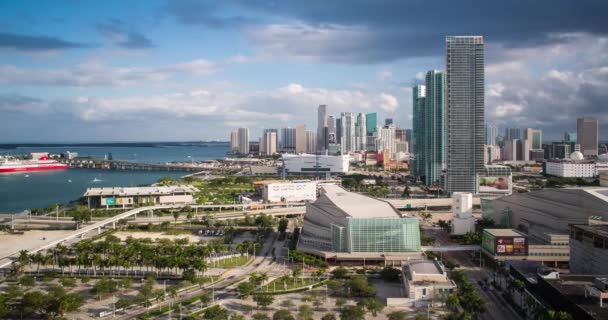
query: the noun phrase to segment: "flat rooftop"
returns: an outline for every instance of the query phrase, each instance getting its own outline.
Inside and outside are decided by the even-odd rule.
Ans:
[[[430,274],[439,275],[443,274],[443,270],[438,261],[434,260],[420,260],[418,261],[412,261],[408,262],[409,269],[417,274]]]
[[[336,185],[322,185],[322,194],[326,196],[334,205],[353,218],[399,218],[402,216],[399,213],[390,203],[360,194],[347,191],[341,187]]]
[[[489,233],[494,236],[499,237],[506,237],[510,236],[517,237],[525,237],[527,236],[515,230],[511,229],[484,229],[484,231]]]
[[[181,186],[162,186],[140,187],[112,187],[92,188],[88,188],[84,195],[85,197],[90,196],[135,196],[158,195],[170,195],[178,193],[186,193],[190,194],[199,191],[194,186],[188,185]]]
[[[587,313],[593,315],[594,319],[608,319],[608,306],[600,307],[599,305],[599,301],[597,297],[585,297],[585,286],[593,286],[593,280],[597,277],[608,277],[608,276],[574,275],[560,275],[560,279],[550,280],[544,280],[561,293],[566,298],[577,305]]]
[[[596,235],[601,237],[608,238],[608,224],[598,224],[596,225],[572,225],[572,227],[581,229],[592,234]]]

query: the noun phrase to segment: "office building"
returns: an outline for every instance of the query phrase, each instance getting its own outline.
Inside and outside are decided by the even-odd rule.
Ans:
[[[383,152],[383,154],[388,154],[389,158],[394,158],[393,156],[396,151],[395,126],[385,126],[379,129],[378,136],[376,142],[376,150]]]
[[[306,128],[304,124],[296,126],[295,131],[295,153],[298,154],[307,152],[306,147],[307,141],[306,132]]]
[[[317,149],[316,145],[317,141],[316,132],[312,131],[306,131],[306,153],[315,153]]]
[[[325,175],[328,174],[341,174],[348,173],[351,157],[344,155],[336,156],[324,155],[302,154],[299,155],[283,154],[282,158],[286,169],[289,174]]]
[[[331,115],[327,117],[327,123],[328,145],[331,144],[336,144],[336,121],[335,117]]]
[[[377,113],[373,112],[375,113],[367,113],[366,116],[366,128],[367,136],[373,136],[377,129]]]
[[[532,150],[535,150],[542,149],[542,130],[538,129],[527,128],[524,132],[524,137],[525,139],[530,141],[531,145],[530,146]]]
[[[591,178],[598,177],[602,171],[608,171],[608,163],[601,161],[584,160],[581,152],[573,152],[570,159],[564,160],[560,160],[556,159],[548,160],[544,163],[545,168],[544,169],[545,174],[551,176],[571,178]]]
[[[565,143],[571,142],[576,143],[577,141],[577,133],[575,132],[564,132],[564,138],[563,142],[567,142]]]
[[[356,151],[356,134],[355,136],[356,128],[356,123],[355,114],[351,112],[341,112],[341,127],[342,131],[341,142],[341,154],[345,155],[346,154]]]
[[[529,161],[530,150],[532,150],[531,145],[531,141],[526,139],[522,139],[518,140],[512,140],[517,142],[516,144],[517,152],[517,156],[516,160],[521,161]]]
[[[413,130],[411,129],[405,129],[406,140],[408,144],[408,148],[410,153],[413,153],[413,147],[414,149],[413,142]]]
[[[507,141],[513,140],[516,139],[522,139],[522,137],[521,132],[519,128],[506,128],[505,131],[505,135],[504,140]]]
[[[280,129],[280,137],[278,133],[277,135],[279,138],[279,149],[283,152],[294,153],[296,148],[296,128],[285,127]]]
[[[316,201],[307,205],[303,225],[298,244],[298,249],[303,251],[330,258],[336,253],[373,253],[377,255],[392,253],[419,252],[420,248],[420,236],[418,219],[414,217],[404,216],[389,203],[357,193],[345,191],[342,187],[334,185],[326,185],[321,187],[320,196]]]
[[[478,192],[478,174],[484,170],[484,144],[485,140],[484,119],[484,42],[482,36],[448,36],[446,40],[447,44],[447,153],[447,165],[446,188],[449,193],[458,192],[469,192],[474,194]]]
[[[336,118],[336,144],[340,145],[342,140],[342,119],[340,118]]]
[[[418,148],[418,144],[423,142],[424,137],[423,115],[425,106],[426,88],[424,85],[418,85],[413,87],[413,113],[412,128],[412,144],[410,148],[414,154],[414,164],[412,168],[413,176],[420,177],[424,175],[423,165],[425,162],[421,148]]]
[[[249,154],[250,150],[250,133],[248,128],[238,128],[237,132],[238,134],[238,153],[242,155],[246,155]]]
[[[327,126],[327,105],[318,105],[317,132],[316,136],[317,138],[316,148],[317,146],[317,152],[323,153],[327,149],[326,147],[327,139],[325,135]]]
[[[391,118],[386,118],[385,121],[385,126],[389,126],[394,124],[393,121],[393,119]]]
[[[359,113],[356,118],[355,131],[355,151],[365,151],[367,146],[367,134],[366,117],[364,113]]]
[[[422,154],[423,164],[424,180],[427,186],[438,185],[440,181],[442,172],[446,167],[446,155],[447,149],[445,145],[447,141],[446,122],[446,76],[445,72],[439,71],[429,71],[426,75],[426,79],[425,86],[426,90],[425,99],[425,107],[422,113],[422,119],[423,133],[419,149]]]
[[[238,130],[233,130],[231,131],[230,140],[230,152],[233,153],[238,153],[239,149],[238,134]]]
[[[594,157],[598,156],[598,138],[599,134],[598,129],[598,120],[595,118],[578,118],[577,121],[577,143],[580,145],[581,151],[585,157]]]
[[[401,129],[397,128],[396,130],[395,128],[395,136],[396,140],[406,142],[407,140],[406,133],[406,129]]]
[[[485,144],[488,145],[496,145],[497,143],[498,128],[495,126],[490,124],[486,124],[485,129],[485,140],[486,140]]]
[[[475,219],[472,213],[472,193],[463,193],[457,192],[452,194],[452,213],[453,213],[451,234],[456,235],[463,235],[469,232],[475,232]]]

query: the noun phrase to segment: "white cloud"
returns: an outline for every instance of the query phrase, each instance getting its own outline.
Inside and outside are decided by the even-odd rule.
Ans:
[[[384,93],[380,94],[381,103],[380,105],[383,110],[387,112],[392,113],[396,111],[399,106],[399,105],[398,101],[396,97],[392,95]]]
[[[378,73],[378,79],[382,80],[383,81],[387,80],[393,77],[393,75],[392,71],[388,70],[383,70]]]

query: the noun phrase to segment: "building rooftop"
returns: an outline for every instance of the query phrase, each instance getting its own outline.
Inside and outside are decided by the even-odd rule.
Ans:
[[[402,216],[399,213],[392,205],[387,202],[356,193],[347,191],[341,187],[336,185],[322,185],[322,194],[341,210],[348,215],[354,218],[398,218]]]
[[[116,187],[88,188],[84,195],[85,197],[90,196],[134,196],[157,195],[169,195],[179,193],[194,193],[198,191],[194,186],[188,185],[178,186],[162,186],[140,187]]]
[[[415,272],[417,274],[431,274],[440,275],[444,273],[442,268],[438,261],[434,260],[420,260],[416,261],[409,261],[408,266],[411,272]]]
[[[599,224],[597,225],[572,225],[572,227],[578,228],[590,233],[601,237],[608,238],[608,225],[606,224]]]
[[[489,233],[494,236],[499,237],[511,236],[518,237],[525,236],[523,237],[527,236],[515,230],[511,229],[484,229],[484,231]]]
[[[566,298],[590,315],[595,319],[608,319],[608,306],[600,307],[598,297],[585,297],[585,292],[586,286],[593,286],[595,279],[600,276],[586,275],[560,275],[560,278],[555,280],[546,280],[546,282],[562,294]]]

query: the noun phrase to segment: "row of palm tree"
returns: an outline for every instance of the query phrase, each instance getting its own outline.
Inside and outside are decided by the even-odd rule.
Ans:
[[[111,234],[101,241],[91,242],[81,242],[69,247],[60,244],[44,253],[40,252],[30,254],[26,251],[21,251],[15,262],[16,269],[23,269],[27,266],[35,266],[35,272],[39,273],[41,268],[47,271],[55,271],[58,267],[63,274],[66,270],[71,273],[75,271],[79,274],[92,274],[96,276],[98,272],[105,274],[128,276],[136,272],[135,268],[149,272],[176,274],[182,274],[186,271],[201,273],[207,271],[208,259],[212,256],[234,250],[230,245],[223,244],[221,240],[189,244],[187,239],[170,240],[164,239],[154,242],[150,239],[137,239],[129,238],[124,242]],[[238,250],[242,253],[252,250],[254,244],[238,246]]]

